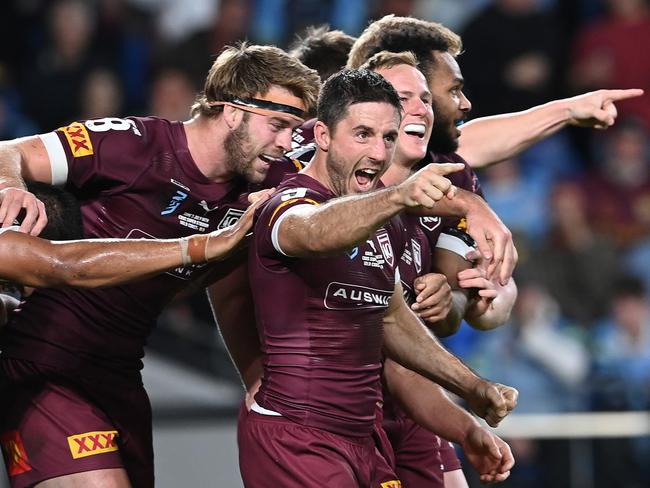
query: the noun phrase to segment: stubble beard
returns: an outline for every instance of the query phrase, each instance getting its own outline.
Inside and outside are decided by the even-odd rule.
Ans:
[[[248,130],[248,122],[245,118],[238,128],[228,134],[224,141],[224,149],[227,155],[227,163],[230,170],[234,173],[242,177],[251,183],[261,183],[265,177],[261,174],[254,171],[252,155],[244,149],[251,146],[251,142]]]
[[[440,154],[448,154],[456,152],[459,145],[458,138],[452,136],[450,127],[456,127],[449,118],[443,118],[437,114],[434,113],[434,120],[430,137],[428,143],[428,151]]]

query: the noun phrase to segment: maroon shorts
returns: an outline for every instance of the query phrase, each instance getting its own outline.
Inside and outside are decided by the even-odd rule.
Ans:
[[[440,453],[442,467],[444,472],[448,472],[462,469],[462,464],[452,443],[442,438],[439,438],[441,442],[439,451]]]
[[[251,411],[244,418],[238,434],[240,467],[245,488],[322,488],[326,487],[367,488],[401,488],[401,484],[388,464],[377,450],[371,437],[359,439],[337,435],[321,429],[301,425],[282,417],[268,416]]]
[[[58,375],[56,369],[21,360],[5,359],[1,362],[0,374],[2,386],[0,393],[0,441],[12,488],[28,487],[45,480],[65,475],[102,469],[121,468],[126,470],[134,487],[154,487],[154,482],[150,403],[142,385],[120,385],[103,382],[87,381],[81,378],[72,379]]]
[[[461,464],[452,445],[447,441],[421,427],[408,417],[399,408],[393,407],[385,410],[383,425],[392,446],[395,458],[395,471],[405,488],[444,488],[444,472],[453,471],[461,468]]]

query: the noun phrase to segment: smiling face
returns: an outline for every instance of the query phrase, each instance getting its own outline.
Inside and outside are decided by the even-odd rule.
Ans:
[[[224,148],[228,156],[227,163],[230,171],[244,177],[249,183],[261,183],[265,178],[271,165],[287,151],[291,149],[291,132],[300,125],[300,121],[277,112],[269,115],[263,115],[244,111],[241,121],[226,137],[224,143]],[[287,91],[278,87],[273,87],[270,93]]]
[[[365,102],[349,105],[346,116],[330,129],[319,121],[315,127],[319,145],[327,151],[326,166],[330,189],[338,196],[365,192],[376,188],[380,178],[387,168],[395,150],[401,116],[393,105],[382,102]]]
[[[404,64],[388,68],[381,68],[376,71],[392,84],[400,98],[403,113],[394,158],[395,162],[402,164],[412,165],[420,161],[426,155],[427,145],[434,121],[431,95],[424,76],[417,68]]]
[[[448,53],[435,52],[436,63],[434,71],[430,78],[429,87],[432,93],[434,116],[433,128],[429,142],[429,150],[440,153],[450,153],[456,151],[458,147],[458,142],[461,132],[458,128],[467,117],[468,113],[471,109],[471,104],[462,91],[464,82],[458,63],[453,56]]]

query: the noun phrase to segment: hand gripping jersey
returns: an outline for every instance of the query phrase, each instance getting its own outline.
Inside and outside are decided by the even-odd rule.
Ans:
[[[243,181],[215,183],[207,179],[196,166],[189,152],[183,124],[155,118],[111,118],[73,123],[41,137],[51,160],[54,184],[63,184],[81,203],[85,235],[89,238],[174,238],[197,233],[206,233],[233,223],[240,217],[248,203],[240,195],[247,189]],[[103,373],[112,371],[122,377],[139,378],[144,343],[160,311],[190,281],[200,277],[210,268],[204,265],[178,268],[147,280],[121,286],[97,290],[47,289],[37,290],[14,317],[4,334],[3,356],[29,360],[83,374],[99,367]]]
[[[300,424],[320,428],[345,436],[366,436],[372,433],[376,401],[380,399],[379,382],[383,333],[383,319],[395,286],[397,264],[404,249],[404,229],[399,218],[392,219],[364,243],[338,255],[314,258],[293,258],[284,254],[278,243],[277,230],[280,222],[299,205],[320,205],[335,196],[318,182],[305,174],[299,174],[286,180],[262,210],[255,227],[254,240],[250,250],[249,271],[259,329],[266,358],[262,385],[255,399],[259,405]]]

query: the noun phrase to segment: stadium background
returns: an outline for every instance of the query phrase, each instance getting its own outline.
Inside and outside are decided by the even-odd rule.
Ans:
[[[520,257],[516,278],[521,292],[510,324],[495,332],[479,334],[466,327],[446,344],[486,377],[518,387],[521,394],[517,414],[540,414],[544,432],[533,433],[533,418],[523,417],[507,431],[518,463],[505,487],[650,487],[650,438],[635,434],[648,433],[648,414],[625,418],[623,411],[647,411],[650,407],[650,309],[647,290],[650,283],[650,95],[620,104],[617,126],[605,132],[571,128],[531,148],[519,157],[479,173],[488,200],[516,236]],[[79,1],[5,0],[0,17],[0,136],[2,140],[54,129],[74,119],[147,114],[182,120],[215,55],[224,45],[242,39],[285,47],[308,25],[327,23],[354,36],[360,33],[368,21],[392,12],[441,22],[463,35],[466,52],[459,59],[475,117],[514,111],[598,88],[643,88],[650,93],[650,12],[646,0],[191,0],[109,0]],[[238,486],[234,424],[239,395],[238,381],[213,324],[204,296],[199,295],[168,308],[151,340],[144,374],[154,405],[158,486]],[[563,412],[622,412],[604,421],[585,416],[586,439],[575,432],[579,422],[566,421]],[[602,439],[604,423],[612,430],[610,438]]]

